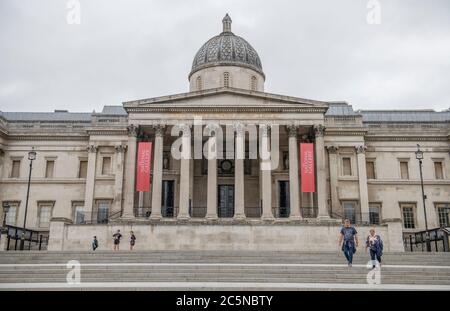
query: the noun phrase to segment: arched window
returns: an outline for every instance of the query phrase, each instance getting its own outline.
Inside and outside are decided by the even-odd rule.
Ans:
[[[196,90],[198,91],[202,90],[202,83],[201,76],[198,76],[196,79]]]
[[[229,72],[224,72],[224,87],[228,87],[230,86],[229,79],[230,81]]]
[[[251,90],[256,91],[257,89],[257,78],[254,76],[252,76],[251,79],[251,84],[250,82]]]

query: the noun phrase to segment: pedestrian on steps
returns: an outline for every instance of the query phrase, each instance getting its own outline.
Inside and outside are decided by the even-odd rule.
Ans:
[[[135,244],[136,238],[133,231],[131,231],[130,234],[130,251],[132,251]]]
[[[383,250],[383,242],[380,236],[376,234],[375,233],[375,229],[370,229],[369,235],[367,237],[366,242],[366,246],[365,251],[369,250],[372,263],[372,269],[376,268],[377,261],[380,266],[381,264],[381,258]]]
[[[120,238],[121,240],[122,236],[120,232],[120,230],[116,230],[118,231],[113,235],[114,249],[114,251],[119,250]]]
[[[98,247],[98,241],[96,236],[94,236],[93,239],[92,244],[92,248],[94,252]]]
[[[350,221],[349,219],[345,219],[344,224],[345,225],[341,228],[339,241],[339,245],[344,253],[345,256],[348,262],[348,266],[350,267],[352,266],[353,256],[355,253],[358,246],[358,243],[357,232],[355,228],[351,226]]]

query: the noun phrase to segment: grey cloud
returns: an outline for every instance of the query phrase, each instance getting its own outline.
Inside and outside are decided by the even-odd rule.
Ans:
[[[381,25],[367,25],[367,0],[275,1],[207,1],[81,0],[81,25],[67,25],[66,20],[66,0],[1,0],[0,8],[0,111],[51,111],[55,109],[68,109],[72,111],[99,111],[103,105],[118,105],[123,101],[184,92],[188,89],[187,76],[195,53],[204,42],[221,31],[221,19],[227,11],[233,19],[233,31],[248,40],[260,55],[266,76],[266,91],[320,100],[344,100],[353,104],[356,109],[397,109],[431,108],[439,110],[450,108],[450,4],[447,0],[424,1],[380,0],[382,12]]]

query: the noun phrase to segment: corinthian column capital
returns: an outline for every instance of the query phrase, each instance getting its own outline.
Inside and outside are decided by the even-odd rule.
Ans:
[[[86,150],[91,153],[96,153],[98,149],[98,146],[91,144],[92,145],[87,146]]]
[[[116,145],[115,147],[115,151],[118,153],[122,153],[126,151],[127,147],[127,145]]]
[[[287,125],[286,128],[288,132],[288,136],[291,137],[297,137],[297,134],[298,126],[293,124],[289,124],[291,125]]]
[[[153,128],[155,132],[155,136],[160,137],[162,137],[164,135],[165,131],[165,125],[163,124],[155,124],[157,125],[153,125]]]
[[[321,124],[319,124],[314,126],[314,131],[316,136],[320,136],[320,137],[324,136],[325,128],[325,126]]]
[[[365,154],[365,152],[367,148],[367,147],[361,145],[359,146],[354,147],[356,148],[357,155],[358,154]]]
[[[127,127],[128,136],[137,137],[138,131],[138,127],[136,127],[136,126],[132,124],[128,126]]]
[[[328,146],[326,147],[330,155],[331,154],[336,154],[339,148],[338,146]]]

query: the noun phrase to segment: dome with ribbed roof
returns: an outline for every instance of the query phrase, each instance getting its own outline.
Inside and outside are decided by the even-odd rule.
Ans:
[[[256,51],[246,40],[241,37],[237,36],[231,32],[231,19],[228,14],[222,19],[223,27],[223,32],[220,34],[208,40],[199,50],[195,56],[189,77],[194,73],[204,68],[216,66],[239,66],[252,69],[264,76],[260,59]]]

